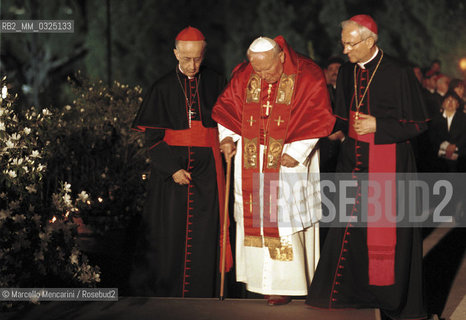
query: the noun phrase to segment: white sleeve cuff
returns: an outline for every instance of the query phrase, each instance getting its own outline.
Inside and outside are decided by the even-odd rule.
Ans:
[[[315,146],[319,139],[317,138],[315,139],[310,139],[297,141],[285,144],[283,150],[283,154],[285,153],[287,154],[302,164],[306,159],[312,150]]]
[[[240,135],[237,134],[221,125],[222,124],[218,124],[219,138],[219,140],[220,142],[227,137],[232,137],[233,141],[236,142],[240,139]]]

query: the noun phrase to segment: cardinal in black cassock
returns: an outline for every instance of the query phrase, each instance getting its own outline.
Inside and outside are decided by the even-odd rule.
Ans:
[[[377,26],[370,16],[358,15],[342,23],[342,46],[350,61],[342,66],[338,75],[335,113],[338,119],[336,127],[347,134],[341,146],[336,172],[347,173],[357,182],[362,173],[375,181],[380,178],[375,173],[384,173],[383,182],[396,179],[396,173],[416,171],[415,160],[409,140],[426,130],[427,115],[419,86],[411,69],[403,66],[388,56],[375,45],[377,38]],[[383,218],[376,223],[368,222],[356,225],[354,221],[361,221],[362,210],[371,214],[370,207],[362,208],[364,193],[358,181],[358,187],[354,189],[355,204],[345,213],[352,218],[341,227],[329,230],[315,275],[310,287],[307,303],[314,307],[330,309],[339,308],[380,308],[385,315],[392,319],[424,319],[426,315],[423,296],[422,261],[422,241],[420,230],[400,226]],[[396,197],[382,197],[381,208],[386,208],[385,204],[390,201],[394,209],[385,211],[383,217],[396,215]]]
[[[182,30],[177,36],[175,54],[179,64],[170,72],[154,83],[145,97],[133,125],[133,129],[144,132],[151,162],[151,172],[146,201],[134,266],[130,281],[135,295],[150,296],[191,297],[215,297],[218,268],[218,251],[223,223],[224,179],[218,140],[217,123],[211,119],[211,110],[218,96],[226,83],[224,78],[212,70],[201,65],[205,48],[205,38],[197,28],[189,27]],[[232,264],[230,246],[227,233],[226,265],[225,270],[229,270]]]

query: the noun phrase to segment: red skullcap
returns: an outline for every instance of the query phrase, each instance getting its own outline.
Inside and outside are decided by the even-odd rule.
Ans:
[[[201,31],[196,28],[189,26],[188,27],[179,32],[179,33],[176,38],[177,41],[201,41],[205,40],[205,38]]]
[[[375,34],[378,34],[378,29],[377,25],[371,16],[362,14],[360,15],[356,15],[348,19],[357,23],[362,26],[366,27],[367,28]]]

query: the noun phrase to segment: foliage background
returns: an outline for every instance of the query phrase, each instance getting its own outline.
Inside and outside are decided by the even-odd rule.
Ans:
[[[71,185],[63,180],[49,195],[44,189],[44,178],[47,174],[47,167],[52,144],[48,141],[45,133],[57,119],[50,110],[32,107],[23,113],[16,111],[15,97],[9,94],[3,78],[0,84],[2,88],[0,98],[0,269],[0,287],[7,288],[23,287],[36,288],[52,287],[93,286],[100,282],[100,269],[90,264],[87,256],[81,252],[77,239],[77,226],[74,222],[74,217],[82,210],[90,209],[89,195],[83,190],[76,197],[72,193]],[[0,303],[0,309],[13,306],[12,302]]]
[[[381,46],[388,54],[416,63],[422,67],[427,67],[433,59],[438,58],[443,62],[443,72],[459,78],[458,60],[466,54],[466,0],[257,0],[239,1],[145,0],[129,1],[53,0],[41,2],[30,0],[1,0],[0,5],[0,19],[72,19],[75,23],[74,34],[0,34],[0,71],[14,81],[27,105],[61,105],[69,103],[70,92],[65,79],[79,69],[93,80],[103,80],[109,85],[114,80],[134,86],[138,85],[145,89],[156,79],[173,67],[175,60],[172,53],[174,36],[185,26],[192,25],[201,29],[209,42],[206,62],[228,76],[235,65],[244,59],[248,44],[259,35],[275,36],[281,34],[298,51],[311,56],[320,63],[330,56],[342,54],[339,43],[340,22],[354,14],[363,13],[371,14],[379,24]]]

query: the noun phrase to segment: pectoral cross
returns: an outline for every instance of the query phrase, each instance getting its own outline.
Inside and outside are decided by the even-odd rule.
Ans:
[[[246,121],[249,122],[249,123],[252,128],[253,123],[257,121],[255,119],[254,121],[252,114],[249,120]]]
[[[193,108],[189,108],[189,111],[188,111],[190,119],[194,118],[192,117],[196,115],[196,112],[191,109]]]
[[[281,120],[281,116],[279,116],[279,118],[275,120],[273,120],[277,122],[277,126],[280,126],[281,123],[285,121],[283,120]]]
[[[272,106],[269,101],[266,102],[268,103],[262,106],[265,108],[266,108],[266,116],[269,116],[269,113],[270,109]]]
[[[245,204],[248,205],[249,205],[250,214],[251,212],[252,214],[253,207],[252,194],[250,194],[249,199],[249,201],[246,201]]]

